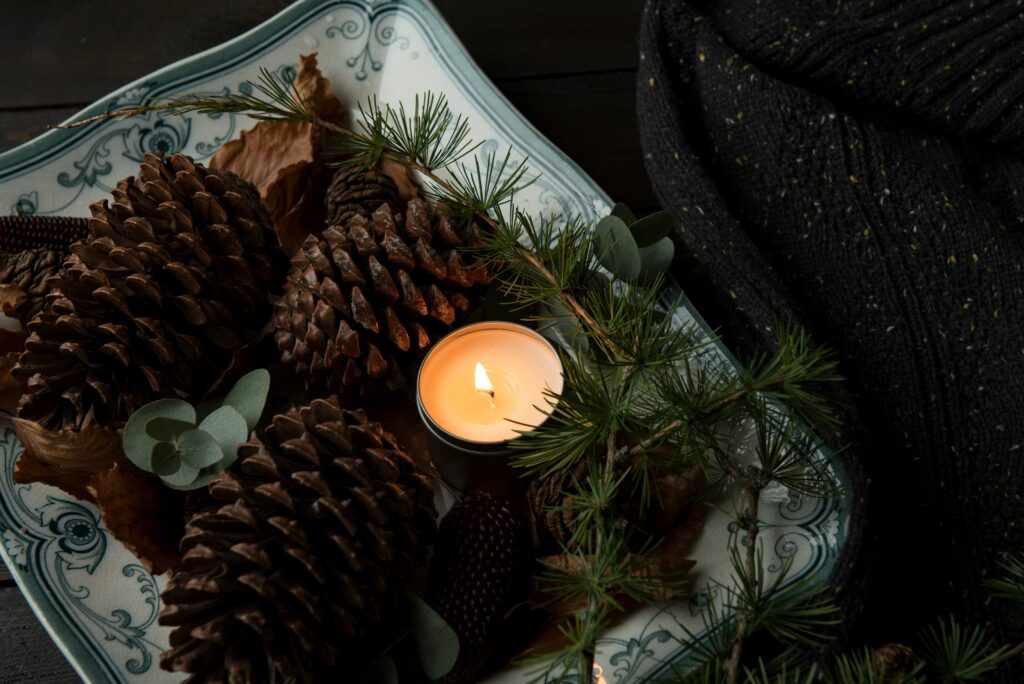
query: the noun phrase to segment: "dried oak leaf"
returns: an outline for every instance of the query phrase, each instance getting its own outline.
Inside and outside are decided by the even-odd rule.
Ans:
[[[158,478],[121,459],[110,468],[94,477],[88,489],[101,512],[104,526],[136,556],[151,573],[159,574],[178,565],[181,561],[178,547],[184,532],[184,496],[164,486]]]
[[[95,475],[111,468],[122,455],[121,438],[115,430],[104,426],[93,425],[80,430],[49,430],[32,421],[13,417],[12,421],[15,430],[24,447],[24,451],[17,461],[12,479],[19,483],[41,482],[55,486],[77,498],[88,501],[96,501],[88,488]]]
[[[320,128],[308,123],[262,121],[252,128],[242,132],[239,139],[226,143],[211,159],[210,166],[215,169],[230,171],[251,182],[256,186],[273,219],[281,243],[289,255],[297,250],[309,233],[321,230],[324,222],[323,199],[333,171],[323,163],[324,133]],[[346,120],[345,106],[333,95],[329,81],[320,73],[315,54],[300,56],[300,66],[293,83],[310,108],[323,119],[344,124]]]

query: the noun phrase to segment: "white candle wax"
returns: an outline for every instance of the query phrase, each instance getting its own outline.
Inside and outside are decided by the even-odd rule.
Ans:
[[[559,394],[563,388],[561,364],[553,347],[537,333],[522,326],[493,322],[465,326],[439,341],[424,360],[419,374],[418,389],[421,403],[430,419],[445,432],[463,440],[485,443],[503,442],[513,438],[527,426],[537,426],[545,419],[549,399],[547,393]]]

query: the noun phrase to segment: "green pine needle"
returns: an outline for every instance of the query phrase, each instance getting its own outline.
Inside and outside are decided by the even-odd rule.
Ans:
[[[944,684],[960,684],[968,682],[982,681],[985,676],[997,667],[1003,654],[1007,650],[1005,646],[995,647],[982,628],[978,626],[966,629],[962,628],[953,616],[938,619],[937,625],[926,627],[920,637],[921,643],[920,654],[928,666],[936,672]]]

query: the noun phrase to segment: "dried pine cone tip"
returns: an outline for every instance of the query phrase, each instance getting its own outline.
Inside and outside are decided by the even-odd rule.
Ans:
[[[90,423],[119,424],[138,407],[160,397],[201,393],[218,376],[236,349],[257,337],[271,310],[268,293],[279,289],[288,264],[277,245],[275,230],[253,186],[232,175],[207,169],[178,154],[163,158],[147,153],[138,175],[119,181],[110,200],[94,203],[87,236],[71,248],[73,253],[47,284],[51,292],[37,317],[29,324],[30,338],[13,374],[25,387],[18,414],[50,428],[81,428]]]
[[[396,212],[401,205],[397,186],[391,177],[375,170],[364,170],[351,166],[341,167],[334,175],[325,197],[327,225],[343,225],[354,216],[361,215],[369,216],[382,206],[386,206],[388,213]],[[390,221],[394,224],[395,218],[393,214]]]
[[[194,514],[188,522],[182,544],[184,563],[162,596],[165,607],[159,622],[172,627],[171,648],[160,660],[165,669],[190,673],[199,681],[218,681],[245,673],[255,681],[269,680],[267,658],[280,675],[306,674],[309,680],[326,680],[356,663],[375,628],[397,607],[400,592],[424,560],[436,526],[431,482],[389,434],[359,411],[343,409],[334,397],[274,417],[263,441],[254,438],[240,447],[238,468],[222,474],[209,488],[220,506]]]
[[[88,233],[88,219],[75,217],[23,215],[0,216],[0,252],[10,253],[33,249],[66,250],[70,244],[84,238]]]
[[[465,256],[453,247],[459,240],[446,219],[438,216],[436,232],[428,203],[415,198],[408,203],[404,218],[386,202],[349,214],[344,223],[331,224],[320,236],[310,235],[292,260],[292,268],[277,312],[275,337],[285,362],[294,365],[297,374],[305,378],[308,392],[315,395],[342,389],[363,395],[382,394],[400,388],[414,373],[419,359],[432,341],[449,330],[451,325],[469,315],[488,279],[485,267],[465,264]]]

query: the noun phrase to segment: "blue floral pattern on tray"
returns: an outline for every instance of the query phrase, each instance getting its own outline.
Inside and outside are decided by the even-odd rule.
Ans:
[[[511,146],[514,163],[529,156],[531,171],[542,176],[517,202],[534,214],[578,214],[590,221],[608,211],[609,198],[567,158],[536,132],[480,73],[428,0],[301,0],[265,24],[220,47],[141,79],[85,109],[78,118],[171,95],[244,91],[262,66],[293,79],[300,54],[318,51],[320,64],[340,97],[352,106],[372,94],[388,102],[407,101],[427,88],[445,93],[456,110],[468,116],[484,153],[502,154]],[[164,578],[151,576],[104,527],[95,508],[44,484],[18,485],[12,481],[13,466],[22,448],[8,422],[0,419],[0,553],[50,634],[84,679],[93,682],[170,682],[181,678],[161,671],[156,662],[169,633],[156,623]],[[234,115],[173,115],[153,111],[119,121],[108,120],[75,130],[52,131],[0,157],[0,209],[10,213],[88,215],[88,205],[107,196],[114,181],[134,173],[145,151],[181,151],[204,160],[253,121]],[[698,603],[721,600],[714,584],[729,577],[724,541],[730,533],[728,515],[711,516],[695,549],[698,593],[690,603],[647,609],[607,633],[597,659],[604,683],[669,680],[685,657],[678,638],[680,622],[699,629]],[[788,563],[791,577],[827,577],[842,548],[849,513],[842,499],[818,500],[786,495],[765,504],[766,571],[776,574]],[[706,363],[735,364],[724,347],[710,345]],[[680,326],[696,321],[708,329],[687,303],[673,313]],[[496,674],[490,681],[525,681],[527,673],[512,671]]]

